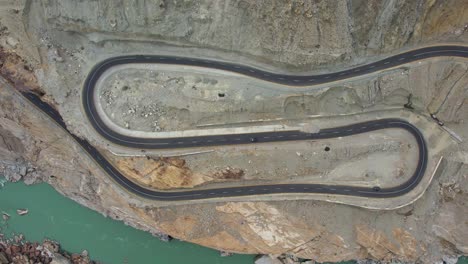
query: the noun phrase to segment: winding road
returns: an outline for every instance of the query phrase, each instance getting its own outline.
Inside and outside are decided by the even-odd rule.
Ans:
[[[292,86],[302,86],[320,84],[353,77],[394,67],[407,63],[433,57],[449,56],[458,57],[468,57],[468,48],[461,46],[434,46],[409,51],[369,64],[338,72],[318,75],[287,75],[269,72],[246,66],[219,61],[169,56],[147,55],[134,55],[115,57],[102,61],[93,68],[85,82],[82,97],[82,101],[85,112],[92,126],[104,138],[116,144],[128,147],[142,149],[182,148],[234,144],[252,144],[282,141],[324,139],[342,137],[389,128],[397,128],[406,130],[414,137],[417,143],[419,157],[417,166],[410,179],[401,185],[389,188],[377,188],[337,185],[309,184],[284,184],[245,186],[198,190],[168,191],[157,191],[145,188],[131,181],[123,175],[90,144],[70,132],[57,111],[34,94],[30,93],[23,93],[24,96],[53,119],[73,137],[108,175],[128,191],[144,198],[167,201],[174,201],[282,193],[311,193],[332,194],[379,198],[396,197],[410,192],[421,180],[424,176],[428,160],[427,147],[422,133],[413,125],[406,121],[398,119],[384,119],[353,124],[345,126],[323,129],[316,133],[309,133],[298,131],[288,131],[190,137],[157,139],[132,137],[120,134],[107,127],[100,117],[94,104],[94,91],[97,81],[104,72],[114,66],[131,63],[146,63],[169,64],[210,68],[234,72],[245,75],[250,77]]]

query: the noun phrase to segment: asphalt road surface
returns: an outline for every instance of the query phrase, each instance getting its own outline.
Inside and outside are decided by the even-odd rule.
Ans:
[[[119,134],[107,127],[98,114],[94,103],[93,92],[98,79],[105,71],[114,66],[130,63],[146,63],[169,64],[204,67],[229,71],[272,82],[296,86],[302,86],[320,84],[353,77],[432,57],[450,56],[459,57],[468,57],[468,48],[461,46],[435,46],[409,51],[369,64],[338,72],[318,75],[287,75],[268,72],[247,66],[218,61],[170,56],[146,55],[133,55],[110,58],[96,65],[86,79],[83,91],[82,100],[86,114],[91,124],[100,135],[113,143],[128,147],[143,149],[180,148],[236,144],[253,144],[282,141],[322,139],[342,137],[389,128],[397,128],[406,130],[413,135],[417,143],[419,157],[417,166],[410,179],[402,184],[391,188],[346,186],[342,185],[298,184],[257,185],[198,190],[170,191],[158,191],[147,189],[131,181],[124,176],[91,145],[86,141],[74,135],[68,130],[59,113],[35,95],[30,93],[23,93],[23,95],[63,127],[116,182],[128,191],[145,198],[168,201],[203,199],[226,197],[283,193],[317,193],[382,198],[395,197],[407,193],[417,186],[424,175],[427,165],[427,147],[423,136],[417,128],[406,121],[398,119],[385,119],[365,122],[339,127],[323,129],[316,133],[309,133],[298,131],[289,131],[192,137],[158,139],[142,138],[137,138]]]

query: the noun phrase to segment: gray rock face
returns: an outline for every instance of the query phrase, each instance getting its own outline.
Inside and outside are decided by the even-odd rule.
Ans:
[[[41,176],[28,164],[23,161],[16,161],[15,163],[2,166],[0,161],[0,176],[4,176],[7,181],[13,182],[17,182],[23,180],[27,185],[37,183],[41,181]]]
[[[359,0],[345,1],[305,1],[301,0],[287,1],[249,1],[245,0],[225,1],[208,0],[198,1],[164,1],[160,0],[144,1],[80,1],[66,0],[60,1],[32,2],[29,10],[48,18],[49,25],[54,29],[91,35],[95,41],[112,38],[139,39],[149,41],[168,41],[185,45],[222,49],[257,56],[271,61],[297,66],[334,64],[364,55],[374,55],[443,36],[445,40],[465,38],[464,28],[467,18],[466,6],[458,0],[442,1],[363,1]]]
[[[17,165],[10,165],[6,166],[3,172],[3,176],[4,176],[6,180],[13,182],[17,182],[21,180],[22,179],[22,175],[20,174],[21,168],[23,168],[24,167],[19,164]]]

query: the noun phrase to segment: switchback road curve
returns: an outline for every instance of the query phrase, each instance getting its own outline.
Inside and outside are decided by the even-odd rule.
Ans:
[[[272,82],[296,86],[314,85],[353,77],[397,66],[403,64],[427,58],[445,56],[468,57],[468,47],[460,46],[433,46],[410,51],[393,56],[376,62],[339,72],[319,75],[288,75],[268,72],[247,66],[219,61],[169,56],[149,55],[132,55],[110,58],[99,63],[92,69],[85,82],[82,97],[84,110],[92,126],[104,138],[116,144],[128,147],[151,149],[180,148],[247,143],[254,141],[263,142],[308,139],[309,135],[301,132],[284,132],[229,135],[221,135],[175,138],[159,139],[137,138],[120,134],[109,128],[101,118],[95,105],[94,93],[98,79],[110,68],[120,65],[134,63],[169,64],[173,65],[194,66],[229,71]],[[321,134],[315,136],[325,136]]]
[[[332,194],[378,198],[386,198],[399,196],[409,192],[419,183],[424,176],[427,165],[427,149],[425,141],[420,131],[410,123],[399,119],[384,119],[376,121],[371,121],[340,127],[325,129],[313,134],[304,133],[304,138],[301,139],[281,138],[281,140],[292,140],[319,139],[341,137],[383,129],[392,128],[398,128],[406,130],[413,135],[417,143],[419,159],[417,166],[410,179],[401,185],[389,188],[373,188],[352,186],[336,185],[312,184],[289,184],[259,185],[183,191],[157,191],[145,188],[133,182],[126,177],[117,169],[95,148],[87,141],[76,136],[69,131],[61,117],[51,106],[42,101],[37,95],[30,93],[22,93],[25,97],[46,113],[68,132],[108,175],[117,183],[128,191],[142,197],[155,200],[166,201],[196,200],[201,199],[255,195],[286,193],[307,193]]]
[[[316,133],[308,133],[297,131],[270,132],[249,134],[223,135],[159,139],[137,138],[119,134],[108,128],[100,118],[95,106],[93,97],[95,86],[99,78],[105,71],[114,66],[131,63],[146,63],[169,64],[210,68],[229,71],[272,82],[296,86],[314,85],[353,77],[397,66],[403,64],[427,58],[445,56],[468,57],[468,48],[461,46],[435,46],[409,51],[369,64],[338,72],[318,75],[287,75],[268,72],[247,66],[217,61],[169,56],[145,55],[133,55],[110,58],[96,65],[86,79],[82,97],[84,109],[91,124],[100,135],[112,142],[126,147],[155,149],[162,148],[172,148],[267,142],[335,138],[389,128],[399,128],[407,131],[413,135],[417,143],[419,159],[417,166],[410,179],[401,185],[389,188],[376,188],[336,185],[308,184],[284,184],[247,186],[185,191],[168,191],[163,192],[147,189],[129,180],[123,175],[92,146],[85,140],[78,138],[67,130],[74,138],[102,168],[118,183],[127,190],[135,194],[149,199],[169,201],[202,199],[239,196],[284,193],[310,193],[333,194],[381,198],[396,197],[409,192],[419,183],[424,175],[427,165],[427,147],[423,136],[417,128],[404,120],[396,119],[385,119],[360,123],[339,127],[323,129]],[[36,95],[24,93],[25,97],[45,112],[66,130],[65,125],[59,114],[51,107],[42,101]]]

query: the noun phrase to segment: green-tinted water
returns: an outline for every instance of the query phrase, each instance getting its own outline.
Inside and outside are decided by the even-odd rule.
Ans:
[[[174,241],[168,243],[162,242],[147,233],[129,227],[120,222],[109,219],[62,196],[47,184],[42,184],[27,186],[22,183],[7,183],[0,191],[0,210],[10,214],[11,218],[6,223],[1,221],[2,233],[9,235],[13,233],[22,233],[29,241],[41,241],[45,238],[50,238],[59,241],[64,249],[71,252],[80,252],[86,248],[89,252],[91,258],[106,263],[128,263],[132,264],[155,263],[160,264],[167,263],[176,264],[180,263],[201,264],[219,263],[226,264],[252,264],[254,256],[248,255],[236,255],[228,257],[220,257],[219,252],[189,243]],[[28,208],[29,214],[20,217],[15,210],[20,208]]]
[[[27,186],[22,183],[6,183],[5,187],[0,188],[0,210],[10,214],[11,218],[6,222],[2,221],[0,225],[2,233],[9,235],[23,233],[29,241],[41,241],[45,238],[50,238],[59,241],[64,249],[71,252],[80,252],[85,249],[89,251],[91,258],[106,263],[116,263],[143,264],[148,263],[163,264],[167,263],[174,264],[188,263],[193,264],[252,264],[254,256],[248,255],[236,255],[228,257],[220,257],[218,252],[192,244],[173,240],[169,243],[162,242],[147,233],[126,226],[122,223],[105,217],[62,196],[47,184],[42,184]],[[28,208],[29,214],[22,216],[18,216],[15,209]],[[458,264],[468,264],[468,258],[461,258]],[[340,264],[349,264],[354,262],[343,262]]]

